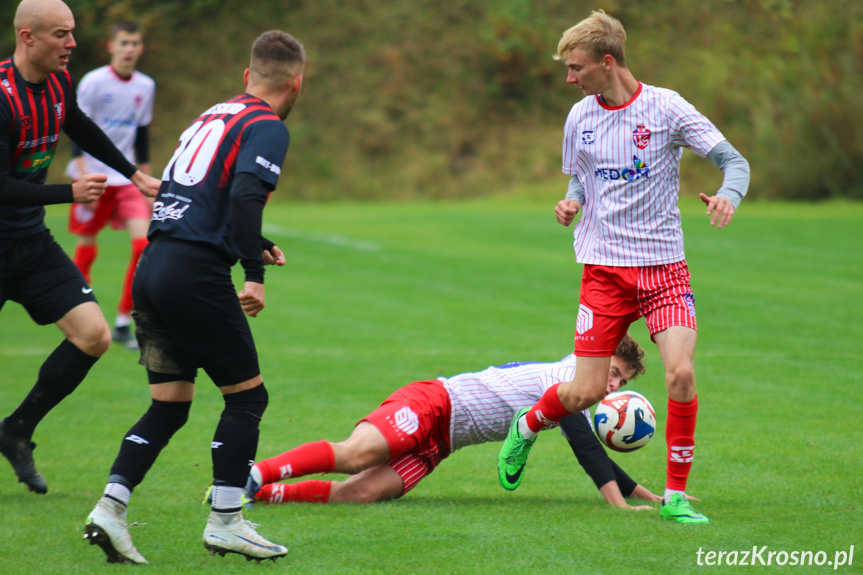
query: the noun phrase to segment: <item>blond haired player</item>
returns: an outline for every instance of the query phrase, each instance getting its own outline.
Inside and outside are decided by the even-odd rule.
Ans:
[[[668,398],[666,486],[661,518],[684,523],[708,523],[707,517],[693,509],[684,492],[693,459],[697,401],[693,363],[696,339],[695,303],[685,256],[678,201],[680,162],[684,147],[712,160],[724,173],[723,185],[714,196],[700,195],[713,226],[727,227],[749,186],[749,164],[727,141],[720,131],[678,93],[638,82],[625,63],[626,32],[620,22],[599,10],[562,34],[556,57],[567,65],[567,82],[580,88],[586,97],[574,105],[565,123],[562,170],[571,176],[568,193],[555,209],[557,220],[567,227],[582,208],[582,216],[574,231],[576,260],[584,265],[575,338],[578,366],[574,378],[548,390],[536,405],[515,415],[497,464],[501,486],[512,491],[520,484],[528,454],[539,431],[602,398],[611,354],[631,323],[643,316],[663,361]]]

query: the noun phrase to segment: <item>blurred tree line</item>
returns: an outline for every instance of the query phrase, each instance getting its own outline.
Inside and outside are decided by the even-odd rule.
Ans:
[[[297,199],[457,197],[494,193],[538,179],[560,178],[562,195],[567,177],[560,174],[562,126],[570,106],[582,96],[579,90],[565,83],[566,68],[552,59],[561,33],[598,7],[621,19],[628,32],[627,64],[640,81],[677,90],[711,119],[750,162],[753,171],[750,195],[759,198],[863,198],[863,138],[857,134],[863,113],[863,3],[858,0],[666,0],[662,1],[584,0],[447,0],[66,0],[76,15],[78,47],[69,66],[78,77],[107,61],[104,36],[116,18],[136,19],[147,28],[147,49],[139,67],[158,81],[157,108],[153,128],[154,166],[158,172],[171,155],[179,134],[204,107],[240,92],[251,43],[262,31],[278,27],[303,41],[308,53],[304,90],[288,123],[293,138],[279,192]],[[683,193],[715,190],[722,177],[711,163],[684,155]],[[7,23],[0,42],[4,59],[14,51],[13,16],[17,2],[10,0],[0,7],[0,20]],[[55,167],[52,177],[60,178],[63,171]]]

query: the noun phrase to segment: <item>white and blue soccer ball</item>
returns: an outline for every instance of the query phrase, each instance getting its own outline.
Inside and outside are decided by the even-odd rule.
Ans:
[[[654,409],[650,403],[643,395],[631,390],[609,393],[596,407],[593,420],[596,433],[601,441],[612,450],[620,452],[627,452],[639,449],[647,444],[654,434],[656,427],[656,417]]]

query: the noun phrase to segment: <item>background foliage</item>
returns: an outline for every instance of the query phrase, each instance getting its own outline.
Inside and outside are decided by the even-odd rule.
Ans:
[[[863,111],[863,3],[853,0],[706,0],[702,2],[679,0],[628,2],[621,0],[509,0],[502,2],[411,0],[224,1],[68,0],[77,17],[79,47],[70,66],[78,76],[105,62],[104,33],[116,17],[135,18],[148,27],[148,48],[140,67],[158,81],[157,113],[153,128],[157,171],[170,156],[178,134],[206,106],[238,93],[251,42],[261,31],[281,27],[304,42],[309,55],[304,92],[289,122],[294,142],[280,192],[300,199],[446,197],[489,194],[528,181],[560,178],[560,144],[564,117],[581,92],[565,84],[565,69],[551,58],[561,33],[597,7],[619,17],[629,32],[627,63],[639,80],[677,90],[712,119],[753,167],[751,196],[765,198],[863,198],[858,166],[863,160],[863,139],[856,133]],[[685,154],[684,193],[714,190],[720,178],[712,165]],[[0,41],[3,55],[13,53],[14,36],[8,23]],[[0,6],[2,21],[11,23],[15,1]]]

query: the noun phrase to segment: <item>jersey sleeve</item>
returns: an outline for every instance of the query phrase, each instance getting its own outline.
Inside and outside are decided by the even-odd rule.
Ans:
[[[275,189],[287,151],[289,143],[289,136],[287,128],[281,121],[273,120],[263,120],[250,124],[245,130],[236,165],[236,173],[251,173]]]
[[[672,141],[676,146],[688,148],[703,158],[720,142],[726,139],[723,135],[709,119],[698,111],[695,107],[676,92],[670,92],[668,106],[669,124],[672,129]]]
[[[87,73],[78,84],[75,92],[78,106],[79,109],[90,118],[94,118],[95,109],[98,98],[98,90],[99,86],[98,82],[93,79],[92,73]]]

